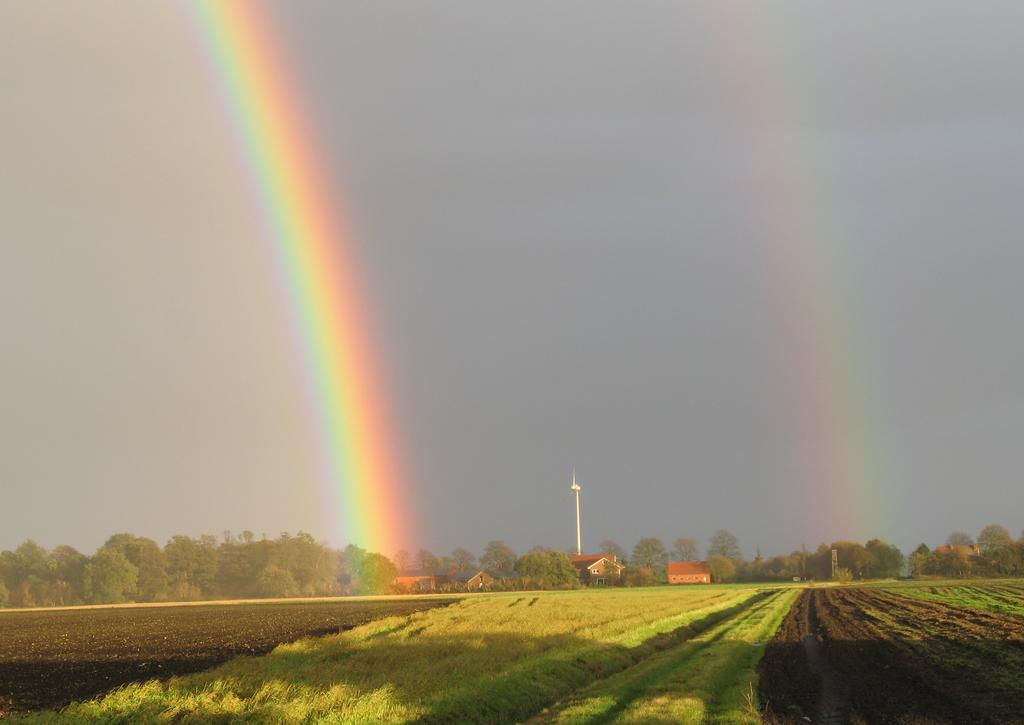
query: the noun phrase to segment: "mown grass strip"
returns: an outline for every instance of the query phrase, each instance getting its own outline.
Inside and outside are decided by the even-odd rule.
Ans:
[[[60,713],[42,713],[29,720],[40,722],[167,722],[248,721],[353,723],[446,721],[496,723],[525,719],[590,681],[629,667],[650,654],[696,633],[695,623],[745,605],[760,596],[757,589],[709,586],[690,589],[615,590],[540,594],[532,607],[516,601],[517,595],[496,595],[463,600],[445,609],[381,620],[341,634],[283,645],[264,657],[241,657],[206,673],[125,687],[99,700],[77,704]]]
[[[566,725],[578,723],[701,723],[709,720],[719,723],[760,723],[755,683],[757,666],[767,642],[778,628],[798,594],[795,589],[775,593],[717,624],[694,638],[646,659],[636,666],[592,684],[576,693],[563,703],[535,718],[533,722]]]

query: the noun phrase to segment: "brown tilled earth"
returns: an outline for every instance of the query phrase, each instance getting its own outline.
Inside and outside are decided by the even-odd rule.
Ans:
[[[189,673],[213,667],[239,654],[264,654],[279,644],[306,637],[335,633],[386,616],[401,615],[452,603],[450,599],[380,601],[302,602],[66,610],[56,611],[0,612],[0,718],[6,712],[54,708],[102,694],[126,683]]]
[[[880,589],[818,589],[805,591],[787,617],[775,638],[770,642],[761,665],[760,695],[765,707],[766,723],[872,723],[909,725],[979,723],[1024,724],[1024,619],[1016,616],[913,599]]]

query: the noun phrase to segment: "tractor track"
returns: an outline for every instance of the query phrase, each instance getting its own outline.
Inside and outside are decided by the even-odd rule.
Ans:
[[[700,620],[659,636],[658,640],[645,647],[643,656],[639,657],[628,667],[595,679],[551,707],[536,715],[527,722],[531,725],[554,722],[561,710],[572,705],[581,696],[612,681],[642,675],[642,680],[626,687],[613,708],[587,720],[597,725],[615,722],[617,717],[654,685],[671,676],[681,665],[670,657],[671,653],[683,645],[697,647],[689,656],[690,660],[697,658],[711,648],[725,636],[730,625],[770,604],[780,592],[762,591],[730,608],[712,613]],[[710,636],[705,642],[693,642],[697,637]]]

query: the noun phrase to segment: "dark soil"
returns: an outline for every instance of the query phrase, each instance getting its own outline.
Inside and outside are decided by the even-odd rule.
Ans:
[[[769,645],[761,665],[760,691],[767,723],[891,723],[905,725],[941,723],[1024,723],[1024,619],[1010,615],[913,599],[880,589],[823,589],[804,592]]]
[[[400,615],[449,604],[454,600],[412,599],[387,601],[302,602],[94,609],[34,612],[0,612],[0,717],[7,712],[57,708],[76,700],[89,699],[127,683],[195,672],[213,667],[238,655],[262,654],[285,642],[342,631],[385,616]]]

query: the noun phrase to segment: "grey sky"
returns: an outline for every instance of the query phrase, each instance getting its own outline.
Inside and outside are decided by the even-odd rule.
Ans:
[[[501,537],[515,547],[572,544],[569,468],[575,462],[583,485],[585,545],[610,536],[628,547],[641,535],[706,537],[721,525],[738,533],[747,554],[816,545],[825,538],[887,536],[903,547],[996,522],[1024,529],[1024,346],[1017,319],[1024,297],[1019,195],[1024,177],[1023,11],[1019,3],[468,3],[282,2],[271,7],[321,134],[321,148],[343,194],[374,312],[424,546],[441,552]],[[169,3],[33,2],[0,6],[0,332],[0,548],[30,538],[92,550],[111,532],[129,530],[163,540],[174,533],[305,530],[343,545],[323,517],[308,404],[276,277],[194,35],[181,11]],[[809,444],[793,421],[805,391],[790,384],[793,354],[781,289],[794,282],[780,261],[787,240],[775,220],[793,210],[820,221],[818,241],[841,259],[841,276],[823,279],[859,324],[858,357],[884,486],[867,497],[881,508],[875,525],[811,502],[793,453]],[[779,167],[805,186],[790,196]]]

